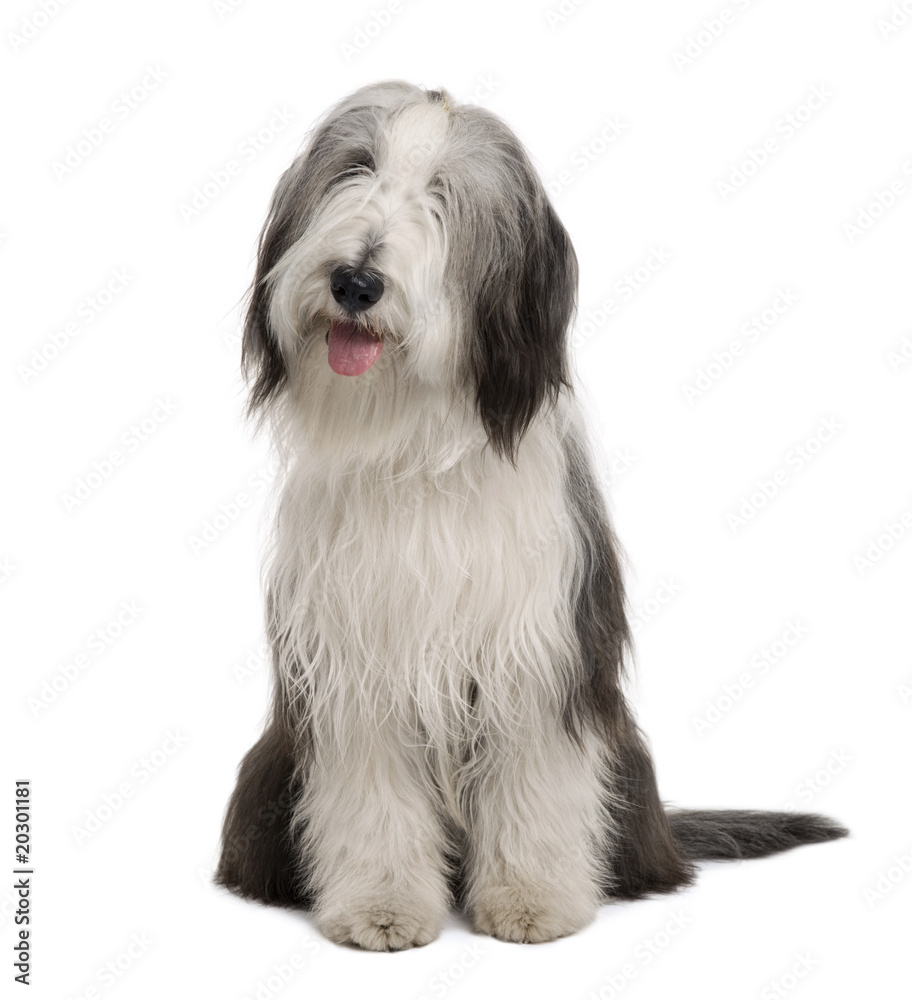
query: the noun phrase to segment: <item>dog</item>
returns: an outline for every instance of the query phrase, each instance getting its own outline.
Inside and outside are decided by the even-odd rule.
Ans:
[[[542,942],[568,935],[591,923],[601,902],[670,892],[693,882],[697,860],[757,857],[848,832],[824,816],[781,812],[666,810],[659,797],[653,763],[622,689],[631,649],[621,562],[571,378],[567,336],[576,304],[577,264],[573,247],[522,144],[497,116],[478,106],[456,103],[447,92],[391,81],[361,88],[328,111],[277,185],[261,236],[241,349],[252,417],[271,432],[282,470],[266,582],[266,627],[272,653],[275,696],[264,734],[243,761],[225,819],[216,882],[246,898],[311,910],[324,936],[373,950],[397,950],[433,941],[453,904],[465,910],[477,931],[515,942]]]

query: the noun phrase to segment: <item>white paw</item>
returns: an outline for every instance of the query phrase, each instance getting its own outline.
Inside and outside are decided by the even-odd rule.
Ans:
[[[564,891],[554,888],[548,890],[534,889],[521,885],[503,885],[487,888],[477,896],[473,911],[475,929],[506,941],[528,943],[546,942],[574,933],[591,922],[596,915],[596,906],[583,894],[584,898],[572,898]]]
[[[399,950],[426,945],[438,936],[443,916],[416,900],[410,899],[406,894],[391,894],[354,901],[347,904],[333,902],[326,906],[321,906],[317,919],[318,927],[326,937],[339,943],[352,943],[368,950],[381,951]]]

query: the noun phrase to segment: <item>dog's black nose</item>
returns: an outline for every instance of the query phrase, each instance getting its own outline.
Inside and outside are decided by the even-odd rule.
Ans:
[[[337,303],[352,311],[363,311],[371,307],[382,297],[384,286],[379,276],[363,271],[357,271],[347,266],[340,266],[333,271],[330,277],[332,295]]]

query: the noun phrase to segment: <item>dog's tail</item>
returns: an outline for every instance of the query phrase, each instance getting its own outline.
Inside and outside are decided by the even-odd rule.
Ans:
[[[761,857],[787,850],[805,844],[825,842],[847,836],[848,830],[826,817],[815,814],[751,810],[670,810],[667,814],[674,840],[681,854],[689,860],[735,860]]]

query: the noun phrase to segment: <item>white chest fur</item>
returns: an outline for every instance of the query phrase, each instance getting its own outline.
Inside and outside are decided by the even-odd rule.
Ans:
[[[563,668],[573,654],[573,623],[568,601],[575,564],[572,524],[566,507],[563,458],[550,425],[542,423],[527,435],[515,466],[482,449],[469,449],[445,469],[431,472],[427,465],[406,472],[381,462],[345,466],[328,458],[299,461],[289,474],[280,505],[269,581],[279,645],[279,677],[316,729],[325,728],[338,713],[354,713],[369,727],[389,722],[442,748],[488,722],[515,729],[530,699],[560,706]]]

